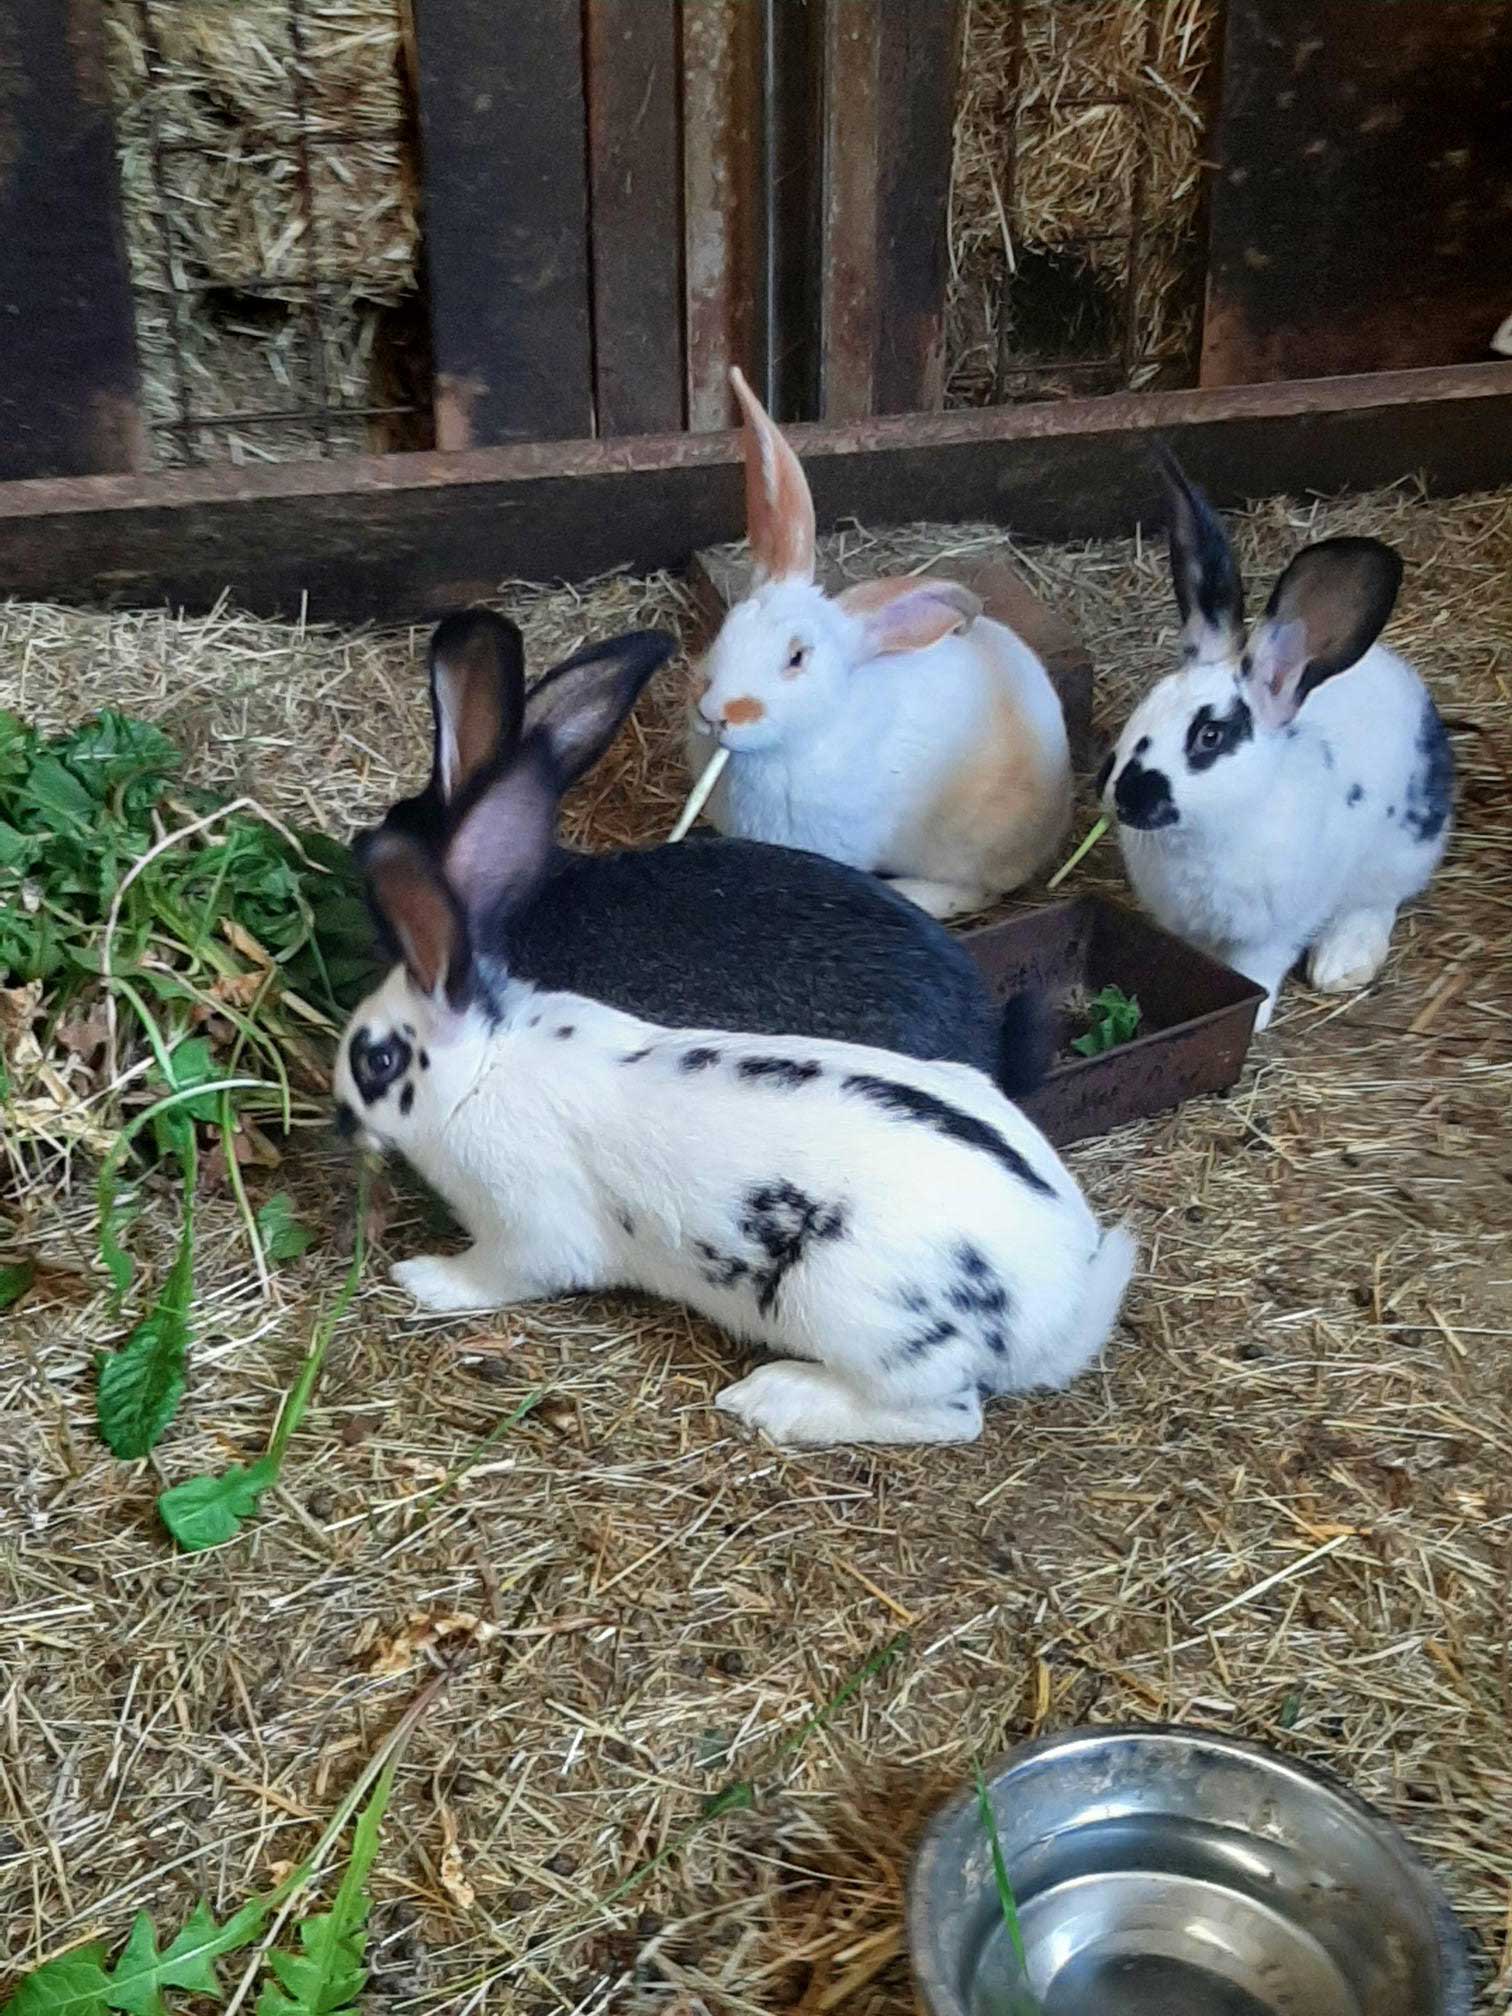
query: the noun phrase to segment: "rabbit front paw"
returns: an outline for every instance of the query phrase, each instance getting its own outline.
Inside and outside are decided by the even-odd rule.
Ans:
[[[393,1281],[411,1296],[420,1308],[435,1312],[479,1311],[499,1307],[503,1298],[485,1285],[468,1265],[466,1255],[453,1257],[426,1255],[394,1264],[391,1273]]]

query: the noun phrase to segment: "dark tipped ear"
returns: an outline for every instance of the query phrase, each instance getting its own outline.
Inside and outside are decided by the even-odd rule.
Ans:
[[[1344,537],[1316,543],[1300,552],[1279,578],[1252,642],[1247,680],[1256,709],[1274,726],[1290,721],[1314,687],[1355,665],[1376,640],[1393,610],[1403,574],[1403,561],[1392,549],[1373,539]]]
[[[1237,652],[1243,631],[1244,593],[1238,566],[1226,531],[1200,491],[1190,484],[1173,454],[1162,444],[1157,445],[1156,458],[1165,486],[1168,504],[1170,552],[1174,588],[1183,623],[1183,642],[1190,656],[1209,658]]]
[[[627,633],[608,642],[583,649],[547,674],[531,692],[526,703],[525,728],[532,741],[539,734],[547,745],[562,790],[587,772],[607,750],[651,677],[677,648],[676,639],[664,632],[647,630]]]
[[[523,716],[525,679],[523,641],[516,626],[494,612],[478,608],[445,618],[432,635],[429,654],[435,738],[432,789],[446,806],[457,805],[480,776],[507,757],[518,743]]]
[[[454,1001],[464,992],[469,966],[467,934],[457,906],[426,850],[409,839],[381,830],[359,844],[358,856],[366,877],[370,901],[416,988],[430,997],[443,990]]]
[[[552,852],[559,787],[554,767],[544,742],[531,735],[505,772],[483,787],[459,821],[446,849],[445,864],[446,879],[460,904],[475,948],[503,956],[508,920],[531,899],[544,874]]]

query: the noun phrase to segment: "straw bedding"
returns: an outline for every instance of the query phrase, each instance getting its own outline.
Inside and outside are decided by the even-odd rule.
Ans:
[[[947,305],[946,404],[978,406],[1005,396],[1043,396],[1099,389],[1091,377],[1019,374],[1012,366],[1110,355],[1115,361],[1106,386],[1188,382],[1201,271],[1197,232],[1204,122],[1203,90],[1219,13],[1212,0],[966,0],[963,57],[956,120],[949,226],[951,275]],[[1126,318],[1135,336],[1129,377],[1119,368]],[[1005,299],[1012,321],[1000,354]]]
[[[192,1389],[151,1465],[116,1464],[93,1435],[91,1353],[114,1333],[91,1254],[87,1175],[6,1184],[12,1239],[49,1263],[0,1341],[0,1594],[8,1619],[0,1704],[0,1949],[18,1966],[99,1930],[116,1941],[144,1903],[175,1924],[199,1890],[228,1906],[306,1848],[362,1761],[448,1645],[475,1648],[413,1740],[384,1832],[371,1950],[382,2006],[511,2011],[907,2012],[899,1912],[908,1852],[931,1805],[1007,1742],[1081,1720],[1177,1717],[1259,1737],[1336,1768],[1398,1818],[1445,1876],[1478,1940],[1485,2012],[1512,1987],[1507,1814],[1512,1810],[1512,1158],[1505,1133],[1512,1065],[1508,732],[1512,729],[1512,493],[1429,506],[1405,490],[1323,508],[1274,500],[1243,521],[1240,546],[1258,581],[1311,532],[1370,529],[1402,545],[1411,571],[1392,639],[1415,651],[1452,721],[1462,777],[1460,834],[1437,886],[1400,927],[1385,980],[1365,1001],[1323,1000],[1294,985],[1229,1100],[1200,1102],[1070,1154],[1100,1211],[1133,1216],[1145,1261],[1107,1364],[1067,1394],[995,1409],[969,1451],[780,1453],[734,1435],[708,1403],[734,1361],[730,1345],[684,1313],[619,1298],[464,1322],[421,1321],[373,1269],[277,1492],[249,1538],[216,1555],[175,1559],[151,1515],[158,1483],[255,1448],[350,1243],[351,1174],[322,1132],[296,1137],[277,1172],[321,1235],[261,1301],[228,1202],[207,1191]],[[182,739],[198,781],[253,788],[269,807],[343,831],[414,778],[424,741],[416,637],[301,632],[239,618],[109,617],[14,605],[0,625],[0,703],[61,724],[109,695]],[[1160,551],[1131,542],[1022,556],[1089,638],[1107,724],[1171,657],[1172,625]],[[663,833],[680,801],[672,675],[573,809],[573,831],[600,843]],[[546,594],[508,591],[541,663],[615,626],[687,619],[679,585],[667,578]],[[999,535],[955,527],[845,537],[854,560],[924,565]],[[755,1786],[607,1914],[595,1904],[696,1820],[710,1795],[746,1779]],[[433,1507],[424,1495],[532,1390],[546,1401]],[[384,1257],[417,1250],[422,1208],[395,1186],[376,1213]],[[898,1638],[892,1655],[794,1748],[780,1745]],[[175,1215],[148,1196],[135,1241],[166,1251]],[[1108,847],[1091,879],[1117,885]]]

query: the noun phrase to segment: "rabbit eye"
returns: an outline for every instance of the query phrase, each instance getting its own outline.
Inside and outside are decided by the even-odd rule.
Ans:
[[[398,1079],[408,1070],[413,1054],[412,1046],[403,1036],[396,1033],[376,1038],[363,1028],[352,1037],[349,1053],[352,1075],[358,1091],[365,1104],[371,1105]]]
[[[1223,740],[1223,729],[1218,723],[1210,722],[1203,725],[1197,736],[1197,745],[1200,750],[1209,751],[1217,748]]]
[[[802,670],[809,653],[809,647],[798,643],[794,641],[790,646],[790,650],[785,670],[790,674],[795,673]]]

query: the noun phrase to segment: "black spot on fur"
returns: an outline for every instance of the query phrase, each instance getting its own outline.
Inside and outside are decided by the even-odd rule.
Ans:
[[[740,1222],[741,1234],[763,1252],[765,1263],[752,1266],[751,1275],[761,1313],[769,1314],[788,1274],[802,1261],[812,1244],[830,1242],[846,1236],[846,1213],[843,1204],[823,1205],[794,1184],[780,1180],[747,1192]]]
[[[624,1064],[629,1065],[642,1061],[651,1054],[650,1047],[648,1046],[622,1056],[620,1061]]]
[[[1099,800],[1105,790],[1111,774],[1116,755],[1116,751],[1110,751],[1099,767],[1094,782],[1094,794]]]
[[[899,1292],[897,1299],[901,1307],[911,1313],[922,1313],[930,1307],[928,1296],[918,1287],[910,1287]]]
[[[1131,758],[1118,775],[1114,789],[1115,810],[1120,821],[1134,830],[1154,831],[1177,823],[1179,815],[1171,793],[1169,780],[1162,770],[1145,767],[1137,758]]]
[[[1364,800],[1365,794],[1363,786],[1356,782],[1350,788],[1346,797],[1346,804],[1351,807],[1357,806]]]
[[[415,1097],[415,1088],[413,1083],[405,1083],[400,1095],[399,1104],[401,1115],[407,1117],[413,1108]]]
[[[371,1106],[408,1071],[413,1058],[413,1049],[401,1034],[394,1032],[384,1037],[376,1037],[365,1027],[356,1031],[350,1039],[348,1054],[353,1080],[365,1105]]]
[[[951,1256],[958,1273],[946,1296],[950,1306],[959,1313],[998,1318],[1005,1316],[1009,1308],[1009,1297],[997,1270],[978,1248],[969,1242],[960,1242]]]
[[[413,1040],[416,1036],[416,1030],[414,1026],[408,1023],[401,1024],[403,1034]]]
[[[707,1285],[728,1289],[736,1286],[751,1273],[750,1264],[740,1256],[723,1253],[709,1241],[697,1240],[694,1244],[694,1250],[705,1264],[701,1274]]]
[[[737,1066],[737,1077],[749,1082],[761,1081],[779,1086],[785,1089],[796,1089],[822,1076],[822,1068],[817,1062],[809,1060],[801,1061],[777,1057],[742,1057]]]
[[[1332,747],[1326,740],[1320,743],[1320,748],[1325,770],[1331,773],[1335,768],[1335,759]]]
[[[554,1033],[557,1039],[562,1040],[570,1039],[575,1033],[575,1025],[567,1024],[558,1026]]]
[[[418,1055],[418,1062],[420,1070],[429,1070],[430,1066],[430,1060],[427,1052],[422,1049]]]
[[[993,1156],[1009,1173],[1043,1195],[1054,1195],[1053,1190],[997,1129],[932,1094],[897,1081],[866,1074],[850,1074],[844,1081],[843,1090],[864,1096],[890,1114],[928,1127],[937,1133]]]
[[[543,1017],[538,1013],[531,1016],[528,1025],[532,1029],[540,1027]]]
[[[616,1220],[627,1236],[634,1237],[636,1229],[635,1222],[631,1214],[621,1206],[615,1211]]]
[[[1402,826],[1416,839],[1425,843],[1436,839],[1447,823],[1453,806],[1454,764],[1447,733],[1432,701],[1425,703],[1417,740],[1419,763],[1409,783],[1402,815]]]
[[[685,1051],[679,1061],[679,1068],[686,1073],[694,1073],[718,1065],[721,1053],[716,1049],[705,1046],[698,1046]]]
[[[940,1345],[956,1339],[960,1333],[957,1325],[949,1319],[940,1318],[926,1328],[915,1333],[904,1341],[901,1351],[904,1358],[914,1360],[922,1359]]]
[[[1147,734],[1138,739],[1132,752],[1134,756],[1142,756],[1149,750],[1151,739]]]
[[[339,1137],[349,1140],[355,1137],[359,1129],[360,1123],[354,1110],[345,1101],[339,1101],[336,1106],[335,1115],[335,1128]]]
[[[1250,708],[1242,697],[1237,696],[1228,711],[1220,715],[1207,705],[1197,708],[1188,727],[1185,740],[1186,759],[1189,770],[1200,774],[1253,738],[1253,720]]]

